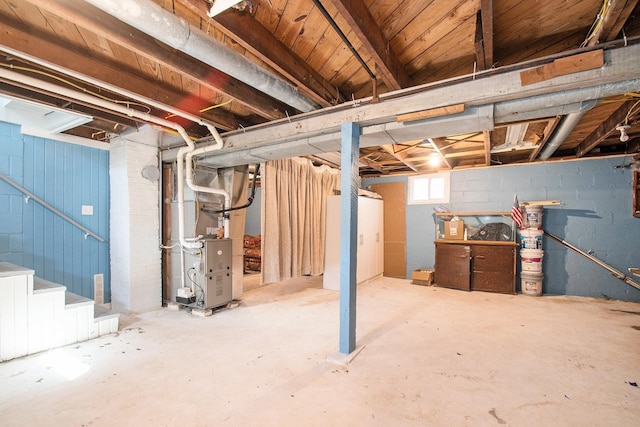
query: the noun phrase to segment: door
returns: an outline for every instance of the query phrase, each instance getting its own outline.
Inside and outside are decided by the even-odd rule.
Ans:
[[[467,245],[440,243],[436,242],[435,265],[435,272],[436,286],[471,291],[471,248]]]
[[[472,290],[506,293],[515,293],[515,246],[506,246],[474,245],[472,250],[473,266]]]
[[[406,191],[404,182],[395,182],[393,183],[384,183],[371,185],[370,189],[375,192],[381,195],[383,199],[383,216],[384,230],[383,234],[384,248],[384,270],[383,275],[387,277],[406,278]]]

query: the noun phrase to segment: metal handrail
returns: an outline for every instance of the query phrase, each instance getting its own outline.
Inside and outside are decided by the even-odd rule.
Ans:
[[[67,221],[81,230],[85,233],[85,239],[90,236],[101,242],[105,242],[106,240],[97,234],[93,232],[68,216],[51,205],[28,190],[18,184],[6,176],[0,173],[0,179],[1,179],[27,196],[27,200],[32,199],[62,218]]]

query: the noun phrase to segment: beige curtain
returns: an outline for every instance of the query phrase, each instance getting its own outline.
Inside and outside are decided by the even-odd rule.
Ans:
[[[334,194],[334,190],[339,189],[340,181],[339,171],[325,166],[315,168],[308,159],[294,158],[266,162],[262,175],[262,283],[271,283],[304,275],[319,275],[323,273],[324,263],[326,196]]]

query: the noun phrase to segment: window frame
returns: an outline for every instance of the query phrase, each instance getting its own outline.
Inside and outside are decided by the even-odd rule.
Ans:
[[[438,173],[425,174],[409,176],[408,185],[408,205],[437,204],[449,203],[450,197],[450,172],[440,172]],[[424,180],[427,179],[427,184],[428,198],[416,200],[414,194],[414,182],[417,180]],[[443,184],[444,197],[440,198],[434,198],[430,197],[431,189],[431,181],[436,178],[440,178],[444,179]]]

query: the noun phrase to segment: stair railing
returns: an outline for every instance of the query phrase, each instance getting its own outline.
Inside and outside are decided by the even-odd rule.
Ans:
[[[106,240],[100,236],[68,216],[45,201],[28,190],[18,184],[3,174],[0,173],[0,178],[21,192],[26,196],[26,203],[30,199],[32,199],[41,205],[78,228],[84,232],[85,239],[90,236],[101,242],[105,242]]]

